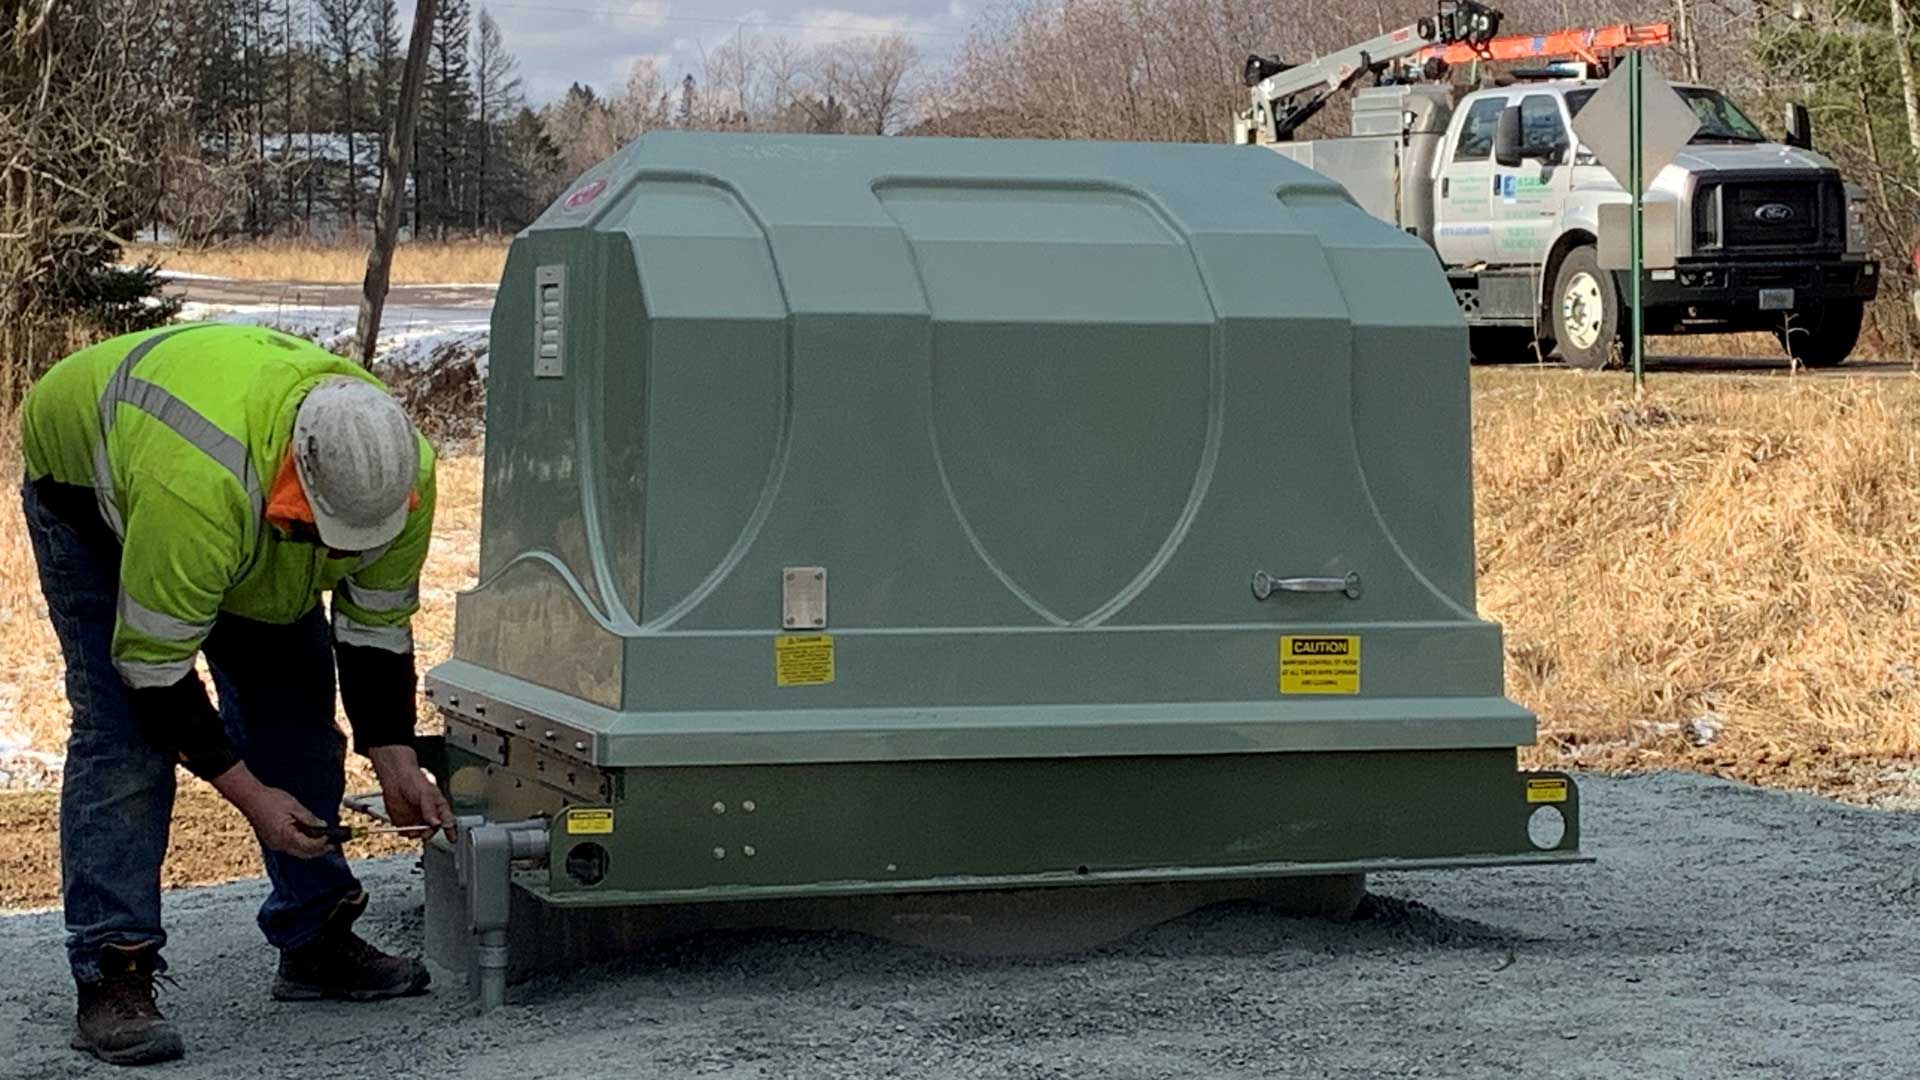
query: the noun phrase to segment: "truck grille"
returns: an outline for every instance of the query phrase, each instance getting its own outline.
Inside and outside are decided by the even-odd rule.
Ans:
[[[1703,253],[1785,252],[1839,254],[1845,247],[1845,206],[1843,186],[1837,178],[1735,180],[1702,183],[1696,191],[1695,224],[1697,247]]]

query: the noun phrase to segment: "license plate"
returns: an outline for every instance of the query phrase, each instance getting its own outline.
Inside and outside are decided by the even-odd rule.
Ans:
[[[1763,288],[1758,291],[1758,305],[1760,310],[1792,310],[1794,306],[1794,290],[1790,288]]]

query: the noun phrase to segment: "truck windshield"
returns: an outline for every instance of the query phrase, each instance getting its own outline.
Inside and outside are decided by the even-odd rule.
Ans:
[[[1731,142],[1742,143],[1763,143],[1768,141],[1767,136],[1729,100],[1717,90],[1694,87],[1675,87],[1676,91],[1693,110],[1701,126],[1690,142],[1695,144]],[[1569,114],[1576,116],[1595,93],[1595,89],[1581,89],[1568,92],[1566,98]]]

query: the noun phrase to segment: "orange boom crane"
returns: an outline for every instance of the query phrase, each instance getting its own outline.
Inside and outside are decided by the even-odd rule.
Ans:
[[[1461,42],[1432,44],[1414,55],[1413,62],[1424,65],[1428,59],[1437,59],[1450,66],[1479,61],[1512,61],[1545,57],[1573,56],[1591,63],[1599,63],[1602,55],[1624,49],[1664,46],[1671,43],[1671,25],[1663,22],[1648,24],[1620,24],[1584,29],[1564,29],[1537,35],[1509,35],[1492,38],[1483,44]]]
[[[1571,56],[1599,67],[1604,56],[1623,49],[1667,45],[1672,39],[1668,23],[1628,24],[1563,29],[1543,34],[1496,36],[1502,17],[1500,10],[1472,0],[1440,0],[1435,16],[1295,65],[1257,54],[1247,57],[1242,80],[1254,93],[1256,107],[1242,118],[1242,140],[1258,122],[1274,141],[1286,141],[1336,94],[1350,89],[1366,74],[1386,82],[1440,81],[1454,65]]]

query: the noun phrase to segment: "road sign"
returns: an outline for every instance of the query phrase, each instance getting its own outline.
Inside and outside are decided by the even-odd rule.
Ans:
[[[1696,114],[1654,67],[1641,66],[1642,137],[1640,179],[1636,186],[1630,161],[1631,111],[1630,63],[1619,66],[1574,119],[1572,126],[1580,141],[1629,193],[1643,194],[1653,179],[1689,142],[1701,125]]]
[[[1648,270],[1670,269],[1676,266],[1677,208],[1672,201],[1645,201],[1642,207],[1641,218],[1643,232],[1641,268]],[[1598,208],[1597,258],[1600,268],[1608,270],[1628,270],[1631,266],[1630,241],[1631,207],[1630,203],[1603,203]]]
[[[1688,144],[1701,125],[1698,116],[1656,69],[1646,68],[1638,51],[1629,54],[1624,65],[1612,74],[1573,121],[1574,133],[1629,194],[1628,218],[1628,349],[1636,392],[1644,386],[1644,317],[1641,282],[1645,271],[1644,195],[1654,177]],[[1617,237],[1610,243],[1603,239],[1602,251],[1617,244]],[[1668,215],[1666,227],[1670,233],[1674,226]],[[1605,215],[1617,221],[1618,213]]]

